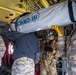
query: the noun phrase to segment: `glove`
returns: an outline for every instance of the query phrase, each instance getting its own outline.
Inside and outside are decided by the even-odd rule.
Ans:
[[[63,36],[64,35],[63,31],[62,26],[52,26],[51,28],[55,30],[56,32],[57,30],[58,36]]]

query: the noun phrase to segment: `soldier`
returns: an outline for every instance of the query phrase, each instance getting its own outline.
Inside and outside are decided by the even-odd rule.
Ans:
[[[68,37],[68,41],[67,39],[68,44],[67,49],[68,53],[67,51],[68,63],[68,71],[69,75],[76,75],[76,28],[72,30],[72,29],[70,29],[71,32],[69,36]],[[68,25],[68,30],[70,28],[72,28],[73,25],[71,24],[72,25]]]
[[[9,31],[10,26],[8,24],[6,25],[5,26],[3,29],[1,34],[2,36],[3,37],[10,41],[14,40],[12,41],[14,41],[13,47],[14,49],[13,58],[14,62],[12,66],[12,75],[34,75],[35,73],[34,74],[35,70],[34,72],[35,68],[34,70],[35,66],[34,68],[36,62],[38,61],[40,54],[40,44],[38,39],[35,35],[34,33],[21,33],[17,32]]]
[[[71,25],[67,25],[65,28],[66,34],[65,32],[66,36],[67,36],[66,38],[65,35],[59,36],[58,41],[59,48],[61,57],[64,57],[65,53],[64,49],[65,51],[65,42],[67,43],[66,46],[66,54],[67,52],[66,56],[68,63],[67,61],[68,66],[67,64],[68,71],[68,75],[76,75],[76,27],[73,27],[73,24],[69,24]],[[65,41],[65,38],[68,40]],[[74,30],[74,28],[75,28],[75,29]],[[59,31],[60,31],[60,30],[59,29]]]
[[[41,68],[40,72],[41,70],[41,75],[57,75],[56,64],[56,62],[59,56],[59,53],[57,49],[57,41],[55,37],[57,37],[57,35],[56,31],[52,30],[48,30],[50,31],[47,31],[46,39],[44,51],[43,50],[41,61],[42,61],[41,64]]]

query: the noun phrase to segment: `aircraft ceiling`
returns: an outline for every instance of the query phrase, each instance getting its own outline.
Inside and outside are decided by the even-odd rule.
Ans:
[[[13,19],[18,16],[22,14],[23,13],[28,12],[32,12],[30,13],[37,11],[48,7],[54,4],[59,3],[65,0],[0,0],[0,21],[3,21],[1,22],[0,23],[5,22],[6,22],[11,19]]]

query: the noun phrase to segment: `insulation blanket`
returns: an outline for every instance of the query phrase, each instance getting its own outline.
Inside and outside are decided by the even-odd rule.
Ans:
[[[23,33],[27,33],[41,30],[50,29],[52,25],[62,26],[65,25],[72,24],[72,23],[69,16],[68,3],[66,0],[65,2],[59,3],[55,5],[53,5],[49,7],[36,12],[31,14],[27,15],[24,16],[19,18],[20,19],[17,18],[10,24],[12,25],[10,25],[12,30],[15,31],[22,32]],[[76,20],[76,3],[74,2],[72,2],[73,11],[74,15],[74,19]],[[17,21],[16,25],[15,23],[12,23],[14,22]]]

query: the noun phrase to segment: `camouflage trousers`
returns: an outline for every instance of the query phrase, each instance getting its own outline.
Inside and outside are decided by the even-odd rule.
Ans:
[[[53,59],[51,64],[47,65],[46,65],[43,63],[41,63],[40,70],[41,68],[40,72],[41,70],[40,74],[43,75],[57,75],[56,64],[56,60]]]
[[[13,64],[12,69],[12,75],[35,75],[35,67],[34,69],[35,65],[33,59],[25,57],[21,57],[23,58],[16,59]]]
[[[71,51],[70,51],[68,55],[68,69],[69,75],[76,75],[76,49]]]
[[[76,75],[76,28],[75,31],[71,37],[72,38],[68,37],[71,39],[68,39],[69,42],[69,46],[67,50],[68,50],[67,54],[68,52],[67,56],[68,54],[68,69],[69,75]]]

